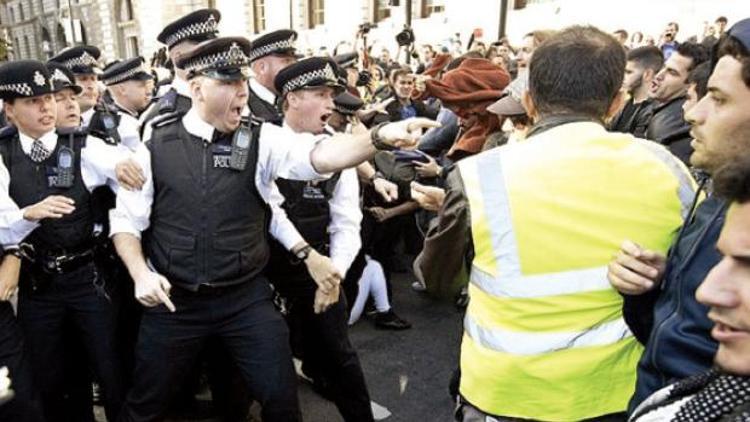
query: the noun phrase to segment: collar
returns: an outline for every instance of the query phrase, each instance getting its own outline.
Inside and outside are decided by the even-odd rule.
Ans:
[[[185,80],[175,76],[173,79],[171,86],[173,87],[178,94],[189,98],[190,94],[189,83]]]
[[[545,117],[534,124],[527,134],[526,139],[542,133],[546,131],[565,124],[577,122],[590,122],[602,125],[601,120],[589,116],[573,114],[564,114],[560,115],[554,115]]]
[[[115,100],[113,98],[113,103],[114,105],[118,110],[119,111],[137,119],[138,118],[138,114],[133,112],[120,104]]]
[[[55,149],[57,142],[57,135],[54,129],[39,138],[42,142],[44,146],[48,151],[52,151]],[[35,139],[19,131],[19,139],[21,143],[22,149],[25,154],[29,155],[31,151],[32,144]]]
[[[662,103],[658,102],[655,102],[654,113],[656,113],[670,106],[679,102],[679,107],[681,108],[682,107],[682,103],[687,100],[687,96],[683,95]]]
[[[271,91],[267,88],[259,83],[258,81],[253,78],[249,79],[249,86],[252,91],[261,99],[266,102],[272,105],[275,105],[276,99],[276,95]]]
[[[195,107],[191,107],[191,109],[183,116],[182,121],[183,124],[188,133],[211,143],[215,129],[215,128],[200,117]]]

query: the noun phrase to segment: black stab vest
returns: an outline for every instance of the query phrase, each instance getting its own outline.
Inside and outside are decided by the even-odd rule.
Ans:
[[[231,140],[227,138],[210,143],[188,133],[178,117],[161,125],[155,125],[152,138],[147,144],[150,150],[154,187],[154,196],[149,229],[144,235],[144,248],[154,268],[174,283],[188,289],[195,290],[202,284],[215,286],[232,285],[250,281],[260,273],[268,261],[269,251],[267,236],[271,211],[257,190],[255,179],[258,156],[259,125],[252,126],[252,140],[247,168],[240,172],[226,167]]]
[[[24,153],[17,133],[0,140],[0,150],[4,163],[10,175],[9,193],[20,209],[34,204],[51,195],[62,195],[75,200],[75,211],[58,219],[45,219],[40,222],[40,226],[28,235],[24,242],[33,245],[37,253],[58,255],[67,251],[78,251],[89,246],[93,235],[93,215],[91,207],[91,196],[83,181],[81,173],[81,150],[85,145],[86,133],[78,131],[67,131],[58,134],[58,142],[52,154],[44,162],[36,163]],[[73,186],[66,188],[50,186],[52,181],[56,177],[58,154],[61,146],[71,146],[74,153],[74,175]]]
[[[251,115],[260,120],[276,124],[280,124],[283,120],[283,114],[277,109],[275,105],[267,102],[261,98],[250,88],[248,98],[248,106],[251,111]]]

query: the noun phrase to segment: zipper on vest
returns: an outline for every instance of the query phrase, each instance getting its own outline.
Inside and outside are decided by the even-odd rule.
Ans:
[[[201,236],[203,239],[201,249],[202,282],[206,283],[208,282],[207,275],[207,241],[208,243],[207,228],[206,197],[207,193],[207,157],[209,142],[203,139],[202,169],[201,178],[202,199],[201,210],[202,214],[201,223]]]

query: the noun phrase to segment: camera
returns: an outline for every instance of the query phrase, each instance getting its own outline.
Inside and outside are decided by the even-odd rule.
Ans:
[[[401,32],[396,35],[396,40],[397,44],[401,47],[408,46],[415,42],[415,37],[412,29],[407,26]]]
[[[370,72],[366,70],[363,70],[359,72],[356,84],[356,86],[360,87],[369,85],[370,82],[372,78],[372,76]]]
[[[377,27],[377,24],[366,22],[364,23],[360,24],[358,30],[359,34],[363,35],[368,34],[370,30]]]

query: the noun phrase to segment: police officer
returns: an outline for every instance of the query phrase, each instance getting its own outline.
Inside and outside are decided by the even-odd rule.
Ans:
[[[0,95],[5,101],[5,111],[15,124],[16,130],[6,132],[0,142],[0,153],[10,178],[0,189],[8,194],[1,209],[16,205],[22,209],[2,222],[13,235],[5,241],[4,247],[20,245],[23,262],[19,285],[18,316],[27,344],[37,388],[40,392],[45,416],[48,421],[69,419],[63,408],[63,360],[59,357],[65,343],[63,325],[66,320],[72,321],[81,336],[88,354],[89,364],[101,385],[106,413],[111,420],[117,417],[123,398],[122,382],[114,339],[114,310],[109,299],[114,293],[101,283],[93,262],[93,223],[90,199],[92,189],[114,179],[116,153],[100,140],[86,136],[85,132],[67,129],[55,132],[56,110],[54,91],[47,68],[41,62],[29,60],[6,63],[0,67]]]
[[[280,208],[273,206],[275,221],[284,212],[288,218],[272,224],[272,233],[282,244],[273,242],[269,278],[286,302],[292,339],[299,339],[299,353],[303,360],[302,371],[313,380],[313,385],[331,398],[346,421],[372,421],[373,417],[367,388],[357,354],[348,338],[347,327],[347,301],[337,285],[330,289],[324,284],[319,288],[314,279],[321,271],[331,271],[341,281],[361,247],[359,230],[362,216],[359,206],[359,186],[355,169],[347,169],[324,181],[298,181],[278,178],[275,182],[284,198]],[[291,133],[324,134],[328,118],[333,114],[333,97],[346,88],[339,84],[335,73],[325,71],[337,67],[331,59],[315,57],[298,62],[281,70],[274,81],[284,112],[283,128]],[[323,302],[329,298],[337,301],[325,310]],[[286,250],[297,250],[294,255]]]
[[[59,63],[69,69],[74,75],[76,85],[81,86],[83,90],[78,99],[82,117],[82,126],[88,126],[93,115],[100,96],[98,84],[98,61],[101,55],[100,51],[97,47],[88,45],[82,45],[69,48],[52,57],[49,61]]]
[[[253,116],[264,121],[274,122],[278,124],[282,121],[283,117],[277,103],[277,92],[274,83],[275,78],[280,70],[295,62],[296,62],[296,49],[295,45],[298,34],[292,30],[283,29],[264,34],[253,41],[250,57],[252,64],[253,76],[249,82],[250,92],[248,98],[248,105]]]
[[[170,61],[175,64],[180,57],[185,55],[200,42],[216,38],[219,31],[218,25],[221,20],[221,13],[215,9],[201,9],[190,13],[172,22],[163,29],[156,38],[161,43],[167,46]],[[141,120],[141,130],[144,135],[144,139],[149,139],[149,134],[142,131],[150,130],[150,123],[157,116],[177,112],[186,113],[190,107],[190,94],[185,70],[174,65],[174,75],[171,86],[168,91],[157,100],[144,114]]]
[[[135,381],[123,411],[123,421],[160,419],[186,370],[208,340],[225,343],[248,385],[251,393],[261,404],[264,421],[294,421],[300,418],[286,325],[271,303],[271,289],[261,273],[268,259],[267,231],[270,214],[267,203],[271,182],[278,177],[293,179],[318,179],[322,174],[346,168],[372,156],[378,147],[413,145],[424,127],[434,126],[434,121],[412,120],[378,128],[371,133],[337,137],[294,134],[270,124],[248,126],[241,116],[247,101],[250,43],[242,37],[218,38],[199,45],[175,64],[187,71],[193,105],[187,113],[171,115],[153,123],[153,136],[135,153],[147,179],[140,191],[118,190],[118,208],[110,215],[115,244],[135,283],[136,297],[146,307],[139,334]]]
[[[133,152],[140,142],[140,125],[138,119],[140,114],[149,104],[151,100],[151,90],[149,84],[153,79],[153,75],[144,68],[144,60],[140,57],[120,61],[106,68],[101,75],[101,79],[106,86],[108,91],[111,95],[120,143]]]

